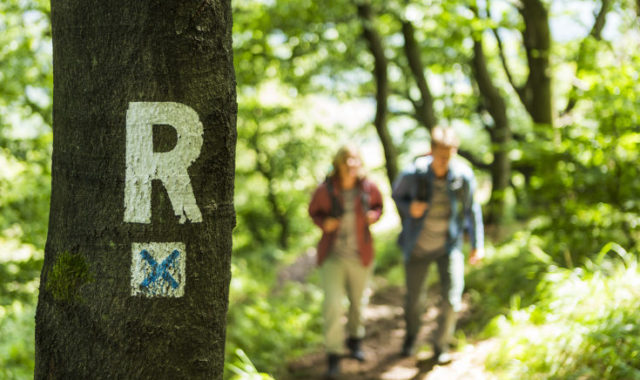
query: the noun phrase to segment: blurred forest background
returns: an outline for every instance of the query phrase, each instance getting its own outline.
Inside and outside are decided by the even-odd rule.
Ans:
[[[415,156],[428,152],[428,131],[436,124],[454,127],[462,137],[461,155],[476,168],[487,227],[487,260],[467,273],[468,316],[458,335],[459,346],[491,338],[499,342],[484,363],[491,377],[514,379],[640,379],[640,269],[637,265],[640,240],[640,80],[640,0],[427,0],[419,2],[392,0],[235,0],[233,33],[239,105],[235,208],[238,222],[234,233],[233,274],[227,332],[227,378],[279,378],[287,376],[289,361],[322,350],[321,292],[317,273],[304,266],[320,234],[305,213],[312,189],[327,175],[331,156],[344,141],[360,145],[369,175],[381,186],[386,200],[384,218],[373,229],[377,244],[375,290],[395,289],[402,298],[403,275],[400,251],[395,245],[399,220],[390,198],[390,182]],[[34,376],[34,315],[48,221],[52,135],[52,69],[49,3],[44,0],[1,0],[0,5],[0,379],[25,379]]]

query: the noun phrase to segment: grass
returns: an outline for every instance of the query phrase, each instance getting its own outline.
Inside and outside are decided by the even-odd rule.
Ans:
[[[488,357],[487,367],[502,379],[613,379],[640,379],[640,325],[636,324],[640,316],[640,272],[635,258],[628,258],[625,262],[613,259],[591,264],[584,268],[571,269],[552,267],[543,277],[537,287],[539,301],[523,307],[514,307],[508,314],[495,317],[485,330],[485,334],[499,336],[500,348]]]
[[[322,338],[321,313],[322,297],[317,273],[312,274],[306,283],[288,283],[274,292],[275,272],[266,270],[263,265],[260,269],[238,258],[232,266],[233,277],[230,294],[230,307],[228,315],[226,357],[226,370],[225,378],[264,378],[262,373],[276,374],[283,369],[287,360],[308,352],[321,344]]]

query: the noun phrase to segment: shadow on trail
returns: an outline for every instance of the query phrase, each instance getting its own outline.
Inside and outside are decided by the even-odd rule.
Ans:
[[[434,358],[430,358],[428,359],[419,361],[418,364],[417,369],[418,367],[418,373],[410,380],[421,380],[424,376],[426,374],[432,371],[434,367],[435,367],[437,363],[435,359]]]

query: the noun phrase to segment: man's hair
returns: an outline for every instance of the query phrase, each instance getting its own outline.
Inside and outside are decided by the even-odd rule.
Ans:
[[[458,148],[460,144],[460,141],[453,128],[448,128],[437,126],[432,129],[431,134],[431,146],[433,147],[437,145],[445,147],[454,148]]]

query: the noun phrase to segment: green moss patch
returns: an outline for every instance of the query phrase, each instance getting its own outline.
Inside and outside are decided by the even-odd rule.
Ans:
[[[51,293],[56,301],[73,302],[80,300],[79,290],[81,286],[89,282],[93,281],[93,277],[90,272],[89,267],[84,257],[79,254],[72,254],[68,252],[63,252],[58,257],[49,274],[46,285],[46,289]]]

